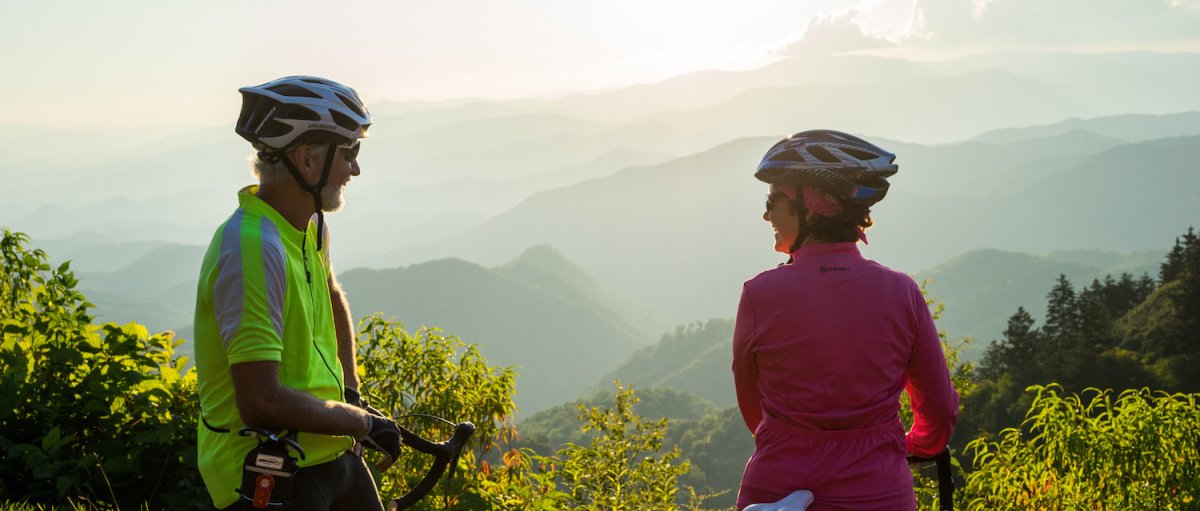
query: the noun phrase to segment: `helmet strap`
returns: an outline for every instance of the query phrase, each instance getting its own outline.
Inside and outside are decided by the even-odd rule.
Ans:
[[[796,201],[796,206],[795,210],[799,218],[799,222],[797,236],[793,244],[789,249],[789,253],[794,253],[797,249],[801,247],[804,241],[813,231],[813,225],[807,219],[808,210],[801,201]],[[791,260],[789,255],[789,261]]]
[[[323,245],[323,234],[324,226],[323,203],[320,193],[327,183],[337,149],[336,144],[329,144],[320,178],[315,185],[309,185],[291,160],[285,154],[281,159],[289,172],[302,189],[309,192],[313,196],[315,210],[318,217],[317,244],[317,250],[320,251]]]

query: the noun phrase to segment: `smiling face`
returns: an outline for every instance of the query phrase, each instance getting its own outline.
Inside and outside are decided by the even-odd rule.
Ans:
[[[777,252],[790,254],[792,246],[796,243],[800,228],[800,221],[798,212],[795,208],[795,202],[789,199],[776,185],[772,184],[770,188],[767,203],[767,208],[762,218],[771,223],[774,231],[775,243],[774,247]]]
[[[361,171],[357,161],[357,148],[350,145],[332,147],[336,152],[332,160],[327,180],[321,191],[322,210],[326,212],[335,212],[340,210],[344,204],[343,190],[352,177],[360,175]],[[295,149],[292,156],[308,183],[313,184],[319,181],[324,164],[326,152],[331,149],[329,145],[313,143],[301,145]]]
[[[346,184],[350,181],[351,177],[360,175],[361,170],[357,161],[357,149],[351,150],[346,146],[338,146],[335,154],[326,185],[322,191],[323,210],[327,212],[336,212],[345,204],[343,195]]]

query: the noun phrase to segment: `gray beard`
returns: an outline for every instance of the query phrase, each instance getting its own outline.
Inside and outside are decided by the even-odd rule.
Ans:
[[[344,205],[343,186],[331,187],[328,186],[321,191],[322,211],[327,212],[338,212]]]

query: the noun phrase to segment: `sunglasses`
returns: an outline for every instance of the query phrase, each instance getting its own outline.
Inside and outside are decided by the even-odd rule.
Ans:
[[[345,149],[344,157],[346,161],[352,162],[356,160],[358,154],[361,147],[361,140],[355,140],[354,142],[336,146],[340,149]]]
[[[767,194],[765,206],[767,212],[769,212],[773,209],[776,204],[783,200],[791,200],[786,194],[779,192]]]

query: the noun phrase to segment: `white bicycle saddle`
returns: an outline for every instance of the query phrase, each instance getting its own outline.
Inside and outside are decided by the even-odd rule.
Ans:
[[[752,504],[744,508],[743,511],[804,511],[813,502],[814,498],[812,492],[807,490],[798,490],[778,501],[771,503]]]

